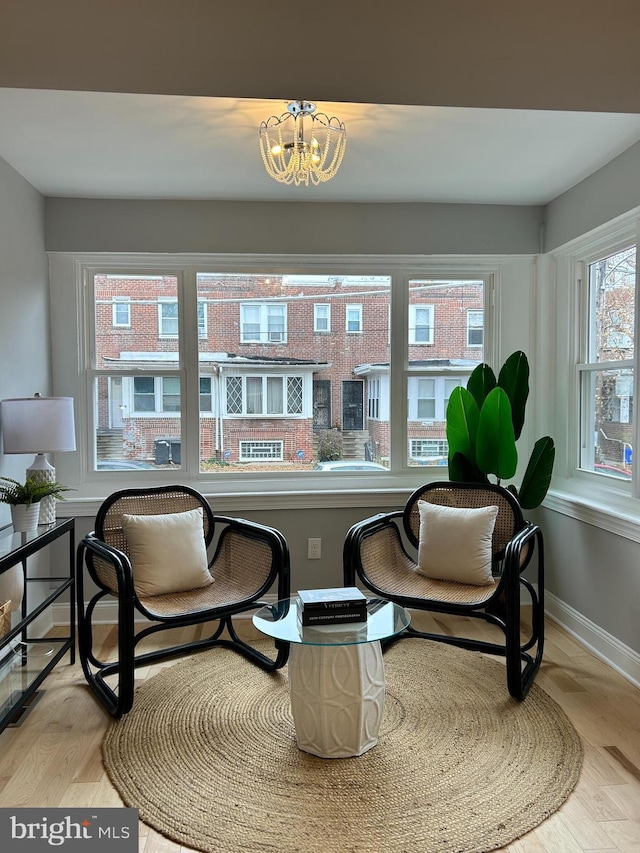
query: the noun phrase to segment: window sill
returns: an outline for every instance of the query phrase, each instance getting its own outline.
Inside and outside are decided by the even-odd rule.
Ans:
[[[553,489],[547,495],[543,503],[543,507],[623,537],[635,542],[640,542],[640,502],[628,495],[611,492],[604,493],[600,501],[579,493]]]

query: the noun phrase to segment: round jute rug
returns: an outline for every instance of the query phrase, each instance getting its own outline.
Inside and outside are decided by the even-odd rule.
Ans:
[[[577,782],[582,761],[581,739],[560,707],[536,684],[522,704],[508,697],[503,665],[479,654],[423,640],[404,639],[385,654],[387,693],[379,744],[361,757],[329,760],[298,751],[289,706],[286,670],[269,675],[227,649],[214,649],[175,664],[139,686],[131,713],[110,725],[103,742],[103,758],[109,776],[127,806],[139,808],[141,819],[171,840],[208,853],[467,853],[500,848],[530,830],[559,808]]]

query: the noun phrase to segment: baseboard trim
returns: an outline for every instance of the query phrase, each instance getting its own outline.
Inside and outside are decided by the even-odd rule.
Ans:
[[[547,617],[559,625],[597,657],[611,667],[640,689],[640,655],[558,598],[551,593],[545,592],[545,610]],[[99,624],[115,624],[117,619],[117,604],[113,601],[103,601],[98,603],[94,615],[94,623]],[[68,604],[58,603],[53,606],[53,624],[58,625],[68,625]],[[273,603],[277,596],[270,594],[263,597],[265,601]],[[236,618],[251,618],[252,612],[250,611]],[[145,621],[141,616],[135,620],[141,623]]]
[[[635,686],[640,688],[640,655],[629,647],[552,594],[545,592],[545,610],[547,617],[559,625],[597,657],[615,670]]]

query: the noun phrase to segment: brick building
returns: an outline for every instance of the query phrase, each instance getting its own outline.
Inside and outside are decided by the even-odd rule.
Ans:
[[[200,458],[225,464],[267,461],[280,463],[309,462],[318,457],[318,436],[331,429],[342,438],[343,454],[385,460],[389,453],[390,279],[383,276],[243,275],[200,273],[197,278],[197,331],[199,360]],[[162,463],[180,461],[181,374],[178,356],[180,334],[191,335],[196,326],[178,316],[178,280],[172,276],[95,275],[94,280],[96,369],[109,372],[97,378],[98,460],[111,456]],[[447,399],[453,387],[465,383],[470,371],[483,356],[483,282],[411,281],[408,326],[408,459],[416,464],[439,464],[446,456],[444,421]]]

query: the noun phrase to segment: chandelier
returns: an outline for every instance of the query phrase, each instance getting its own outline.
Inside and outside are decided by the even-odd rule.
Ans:
[[[317,185],[333,178],[340,167],[346,146],[346,128],[338,118],[315,112],[317,105],[305,100],[295,100],[288,104],[286,114],[270,117],[260,125],[260,147],[265,169],[271,178],[288,185]]]

